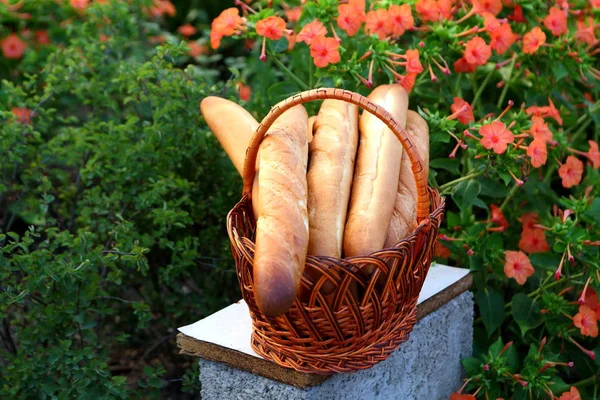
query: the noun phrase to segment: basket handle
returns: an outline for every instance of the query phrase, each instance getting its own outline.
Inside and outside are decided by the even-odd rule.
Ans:
[[[329,88],[319,88],[301,92],[286,99],[273,106],[270,111],[262,121],[253,135],[246,153],[243,172],[243,195],[247,195],[251,201],[253,183],[256,172],[256,160],[260,144],[268,131],[277,118],[290,108],[303,103],[316,100],[333,99],[345,101],[356,105],[377,117],[391,130],[400,141],[410,160],[417,188],[417,222],[419,223],[429,215],[429,200],[427,190],[427,181],[421,158],[416,148],[407,135],[405,130],[401,127],[388,111],[372,102],[367,98],[357,93],[345,89]]]

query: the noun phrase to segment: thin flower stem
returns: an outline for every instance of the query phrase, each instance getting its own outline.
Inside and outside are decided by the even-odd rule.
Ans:
[[[492,69],[485,78],[481,85],[478,89],[473,99],[472,103],[472,107],[475,107],[475,104],[478,104],[480,98],[489,81],[496,70]]]
[[[504,86],[497,104],[497,108],[501,108],[504,103],[504,100],[506,96],[510,83],[516,62],[516,56],[513,56],[512,60],[510,64],[508,76],[506,83]]]
[[[470,174],[457,179],[446,183],[440,186],[440,189],[444,190],[448,188],[453,186],[463,181],[471,179],[483,173],[481,172],[483,171],[478,171]]]
[[[593,383],[596,383],[599,378],[600,380],[600,375],[598,374],[592,376],[573,384],[573,386],[578,387],[583,387]]]
[[[305,83],[299,78],[278,59],[277,56],[270,54],[269,59],[274,60],[275,64],[282,70],[295,82],[299,85],[302,90],[306,90],[310,89],[308,85]]]

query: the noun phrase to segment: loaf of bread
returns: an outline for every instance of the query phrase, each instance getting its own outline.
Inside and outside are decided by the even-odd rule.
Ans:
[[[341,257],[343,236],[351,189],[358,142],[358,107],[350,103],[338,100],[325,100],[322,104],[315,122],[313,139],[309,146],[309,163],[307,176],[308,194],[309,240],[308,254],[337,257]]]
[[[309,238],[307,207],[307,182],[306,177],[308,154],[308,116],[303,106],[298,105],[285,112],[269,129],[259,148],[260,175],[258,181],[258,213],[253,271],[254,288],[257,304],[261,311],[268,316],[274,317],[286,312],[291,306],[296,296],[304,268]]]
[[[350,202],[343,240],[343,252],[345,256],[365,255],[383,248],[394,206],[398,184],[402,154],[402,146],[400,142],[387,126],[376,117],[365,111],[360,118],[359,124],[360,132],[358,153],[354,175]],[[408,103],[408,96],[406,91],[401,85],[382,85],[373,90],[368,97],[371,101],[385,108],[403,128],[405,126]]]
[[[249,144],[253,134],[259,125],[255,118],[247,111],[244,108],[233,102],[225,99],[213,96],[210,96],[203,99],[200,105],[201,112],[205,119],[209,127],[233,163],[238,172],[242,175],[246,150]]]
[[[395,203],[387,233],[385,244],[385,248],[393,247],[396,243],[405,238],[413,232],[416,227],[417,190],[413,173],[411,167],[411,163],[408,156],[405,152],[402,158],[399,178],[395,200]],[[406,130],[409,137],[416,148],[422,160],[426,174],[428,174],[429,158],[429,129],[426,121],[416,112],[409,110],[407,115]]]

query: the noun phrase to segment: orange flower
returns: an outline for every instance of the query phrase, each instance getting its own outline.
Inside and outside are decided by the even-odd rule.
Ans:
[[[534,227],[536,223],[537,224],[539,217],[537,213],[531,212],[527,212],[529,213],[524,213],[521,217],[523,230],[530,229],[538,229]]]
[[[581,400],[581,397],[579,392],[577,388],[573,386],[572,386],[568,392],[564,392],[558,399],[559,400]]]
[[[38,30],[34,32],[35,38],[38,44],[42,44],[42,45],[51,43],[50,42],[50,39],[48,34],[47,31],[42,30]]]
[[[497,29],[490,33],[491,39],[490,47],[494,50],[499,54],[504,54],[516,41],[518,37],[512,30],[512,29],[509,23],[500,24],[500,25]]]
[[[435,0],[417,0],[415,5],[415,9],[418,15],[422,22],[433,21],[437,21],[440,15],[439,11],[438,6]]]
[[[552,140],[553,136],[547,124],[542,117],[537,116],[533,116],[532,119],[533,123],[530,129],[530,132],[534,138],[534,139],[538,139],[547,142]]]
[[[598,143],[592,140],[589,140],[588,143],[590,147],[589,151],[586,154],[587,157],[592,163],[593,168],[596,169],[600,168],[600,153]]]
[[[439,239],[438,239],[435,244],[434,251],[434,255],[435,257],[444,258],[449,258],[451,254],[450,250],[441,243]]]
[[[22,40],[14,33],[9,35],[0,41],[0,46],[5,57],[9,59],[21,59],[27,47],[26,43]]]
[[[220,42],[223,37],[231,36],[243,29],[243,26],[245,21],[239,14],[239,10],[234,7],[225,10],[216,18],[212,21],[210,37],[211,45],[214,49],[218,48],[220,46]]]
[[[75,9],[80,11],[84,10],[88,7],[89,3],[89,0],[70,0],[70,3],[71,7]]]
[[[588,17],[582,21],[576,21],[576,33],[575,37],[577,41],[584,43],[588,45],[593,45],[596,41],[594,30],[595,30],[595,25],[594,21],[592,17]]]
[[[384,39],[392,33],[392,24],[389,15],[388,11],[384,9],[379,9],[370,11],[366,15],[366,24],[365,29],[368,35],[377,35],[380,40]]]
[[[476,400],[476,398],[474,395],[468,394],[453,393],[450,398],[450,400]]]
[[[480,37],[474,37],[466,43],[466,48],[463,56],[468,63],[475,65],[483,65],[487,62],[491,55],[491,50],[490,46],[486,44],[484,40]]]
[[[526,23],[527,21],[524,17],[522,7],[519,5],[515,5],[513,12],[508,18],[513,21],[519,23]]]
[[[546,34],[542,31],[540,27],[535,27],[530,31],[525,34],[523,38],[523,52],[526,54],[532,54],[536,52],[542,44],[543,45],[546,41]]]
[[[188,24],[181,26],[177,29],[179,33],[185,37],[189,37],[197,33],[197,29],[193,26],[191,24]]]
[[[566,188],[570,188],[579,184],[582,178],[584,166],[580,160],[574,156],[568,156],[565,164],[562,164],[558,171],[559,175],[562,179],[562,185]]]
[[[554,36],[560,36],[568,32],[567,20],[567,16],[565,12],[560,8],[556,6],[552,6],[549,13],[543,20],[544,25],[547,29],[551,31]]]
[[[304,42],[310,46],[312,42],[313,38],[320,36],[324,36],[327,34],[327,30],[323,24],[319,20],[315,19],[315,20],[305,25],[296,36],[296,42]]]
[[[523,229],[519,243],[519,248],[529,254],[536,253],[542,253],[547,252],[550,248],[547,242],[544,230],[537,228],[532,229]]]
[[[406,61],[405,67],[407,72],[411,73],[415,73],[417,74],[422,72],[423,70],[422,64],[420,63],[419,56],[419,51],[415,49],[411,49],[406,51],[405,56]]]
[[[249,85],[244,85],[243,83],[239,82],[238,81],[237,87],[239,98],[244,101],[249,101],[251,97],[251,89]]]
[[[508,228],[510,225],[503,214],[502,210],[496,205],[491,203],[490,208],[492,217],[491,215],[490,221],[495,223],[504,230]]]
[[[342,4],[338,6],[338,12],[337,23],[340,28],[345,31],[348,35],[352,37],[357,33],[360,28],[366,17],[364,9],[364,5],[360,8],[352,4]]]
[[[547,149],[546,140],[539,138],[535,138],[529,145],[527,149],[527,154],[531,159],[531,164],[534,168],[538,168],[545,164],[547,160]]]
[[[15,117],[16,117],[18,122],[22,124],[31,124],[32,111],[27,108],[21,107],[12,107],[11,111]]]
[[[504,273],[509,278],[514,278],[519,285],[523,285],[529,276],[533,275],[534,269],[527,255],[521,251],[505,251],[505,258]]]
[[[493,15],[487,12],[484,12],[484,13],[480,15],[483,17],[484,21],[484,26],[489,33],[491,34],[501,27],[501,22]]]
[[[471,73],[475,71],[476,69],[476,65],[468,63],[464,56],[463,56],[454,63],[454,68],[455,72],[460,73]]]
[[[598,322],[595,311],[585,304],[579,307],[579,312],[574,316],[573,321],[575,327],[580,328],[581,334],[585,336],[596,337],[598,336]]]
[[[170,1],[166,0],[154,0],[153,6],[150,11],[151,15],[157,17],[163,15],[168,15],[172,17],[176,14],[176,10],[174,5]]]
[[[511,131],[507,129],[505,124],[499,121],[495,121],[489,124],[483,125],[478,132],[482,135],[481,143],[485,149],[493,149],[494,153],[501,154],[505,152],[509,143],[514,143],[514,136]]]
[[[478,0],[473,2],[475,7],[485,12],[487,12],[495,16],[499,14],[502,10],[503,6],[501,0]],[[474,4],[477,3],[477,5]]]
[[[398,37],[405,33],[406,30],[411,30],[414,26],[414,19],[410,5],[406,4],[402,4],[401,6],[391,4],[388,11],[392,26],[392,34],[394,37]]]
[[[303,10],[301,7],[294,7],[292,8],[288,8],[285,12],[286,18],[287,18],[289,22],[297,22],[300,18],[302,14]]]
[[[594,310],[596,317],[597,320],[600,320],[600,304],[597,293],[595,292],[593,288],[589,288],[586,294],[584,304],[588,306],[593,310]]]
[[[563,121],[560,115],[560,113],[555,107],[551,99],[548,99],[549,106],[533,106],[526,108],[526,112],[528,116],[535,115],[535,116],[548,117],[552,118],[556,120],[558,124],[562,126]]]
[[[189,41],[186,43],[189,49],[188,54],[192,57],[197,57],[202,54],[206,54],[208,53],[208,49],[206,47],[201,45],[194,41]]]
[[[285,29],[286,25],[285,20],[279,17],[275,16],[271,16],[256,22],[256,31],[258,35],[273,40],[279,40],[283,36]]]
[[[314,38],[313,37],[310,48],[310,53],[313,58],[314,63],[318,68],[322,68],[326,67],[330,64],[334,64],[340,62],[339,43],[335,38],[328,38],[324,36],[318,36]]]
[[[410,93],[414,87],[417,75],[417,73],[413,73],[409,72],[403,76],[399,79],[398,83],[406,89],[408,93]]]
[[[467,125],[471,122],[474,122],[474,117],[472,108],[470,104],[462,99],[455,96],[452,106],[451,104],[451,110],[453,114],[459,113],[457,118],[460,123]]]
[[[441,18],[445,20],[449,20],[452,18],[454,10],[453,8],[454,4],[454,0],[437,0],[437,4],[438,10],[439,13]]]

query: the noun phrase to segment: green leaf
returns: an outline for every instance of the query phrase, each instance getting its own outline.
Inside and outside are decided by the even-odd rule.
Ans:
[[[550,64],[551,68],[555,78],[557,81],[561,80],[567,76],[568,76],[569,72],[567,68],[564,64],[560,62],[555,61],[551,63]]]
[[[591,220],[596,224],[600,224],[600,198],[596,197],[597,198],[594,198],[589,206],[588,210],[583,214],[583,216],[590,219]]]
[[[502,295],[492,290],[484,289],[476,293],[475,299],[479,309],[484,326],[489,336],[501,325],[504,319],[504,301]]]
[[[505,198],[508,194],[508,190],[506,185],[502,184],[496,180],[491,179],[487,178],[480,181],[481,185],[481,195],[494,198]]]
[[[467,180],[459,183],[455,188],[452,194],[453,199],[459,208],[463,211],[467,210],[473,203],[477,197],[481,190],[481,184],[476,180]]]
[[[466,358],[461,360],[461,362],[468,376],[472,376],[476,375],[480,373],[482,369],[482,363],[479,359],[471,357],[472,358]]]
[[[456,159],[444,158],[438,158],[440,159],[430,160],[430,168],[435,169],[443,169],[448,171],[456,175],[460,175],[460,160]]]
[[[519,364],[519,356],[517,351],[515,345],[513,345],[506,351],[505,356],[505,364],[510,373],[514,373],[518,370]]]
[[[274,84],[267,89],[267,93],[269,98],[276,102],[280,101],[291,96],[299,91],[300,89],[297,84],[291,81],[283,81]]]
[[[512,313],[513,317],[519,326],[520,327],[522,336],[524,336],[527,331],[538,326],[543,322],[543,318],[536,301],[533,300],[523,293],[519,293],[512,297]]]
[[[288,41],[286,37],[282,36],[279,40],[275,41],[269,41],[270,43],[270,50],[274,53],[281,53],[287,50],[288,48]]]

